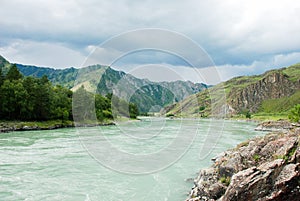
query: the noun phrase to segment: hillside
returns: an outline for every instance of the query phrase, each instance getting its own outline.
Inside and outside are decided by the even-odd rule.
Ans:
[[[300,63],[286,68],[284,68],[268,71],[261,75],[249,76],[240,76],[219,84],[209,89],[189,97],[178,103],[165,108],[164,112],[168,115],[183,116],[215,116],[217,113],[228,117],[248,113],[254,114],[261,113],[259,114],[283,113],[287,112],[291,107],[300,102]]]
[[[0,67],[3,73],[7,73],[11,65],[7,60],[0,55]]]
[[[74,68],[58,69],[16,64],[21,73],[26,76],[31,76],[40,78],[45,74],[54,85],[61,85],[74,91],[83,85],[85,89],[91,92],[96,92],[102,95],[106,95],[109,93],[113,93],[119,97],[137,104],[141,112],[158,112],[161,108],[182,100],[192,94],[197,93],[207,88],[207,85],[200,83],[193,83],[188,81],[160,82],[153,82],[146,79],[139,79],[129,74],[127,74],[121,71],[117,71],[109,67],[101,65],[96,65],[85,67],[80,69]],[[10,63],[2,57],[0,55],[0,68],[4,68],[3,73],[10,64]]]

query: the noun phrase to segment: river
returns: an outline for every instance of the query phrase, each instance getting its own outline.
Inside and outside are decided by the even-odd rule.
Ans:
[[[28,201],[124,201],[180,201],[185,199],[193,184],[188,178],[194,178],[199,170],[212,164],[210,159],[219,153],[235,146],[239,143],[253,137],[262,135],[263,133],[254,131],[255,123],[224,120],[213,120],[209,119],[199,120],[188,119],[176,120],[145,118],[138,122],[124,123],[113,126],[82,128],[72,128],[52,130],[0,133],[0,200],[11,201],[23,200]]]

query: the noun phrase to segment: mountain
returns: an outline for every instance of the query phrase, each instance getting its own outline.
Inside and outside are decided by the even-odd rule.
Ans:
[[[230,116],[245,113],[277,113],[286,112],[296,104],[300,103],[300,64],[296,64],[287,68],[284,68],[268,71],[261,75],[249,76],[240,76],[219,84],[209,89],[196,94],[192,95],[180,102],[165,108],[165,113],[170,116],[210,116],[221,115]]]
[[[110,67],[101,65],[94,65],[78,69],[74,67],[62,69],[58,69],[17,64],[17,66],[21,73],[26,76],[42,77],[45,74],[51,82],[56,85],[58,84],[69,88],[74,91],[83,85],[86,90],[104,95],[111,93],[119,97],[137,104],[141,112],[158,112],[162,108],[166,106],[182,100],[192,94],[194,94],[208,88],[207,85],[200,83],[193,83],[189,81],[159,82],[153,82],[146,79],[140,79],[124,72],[115,70]],[[2,57],[0,57],[0,67],[7,69],[10,65],[10,63]]]
[[[5,58],[0,55],[0,68],[1,68],[3,73],[7,73],[11,65]]]
[[[139,79],[129,74],[123,73],[125,72],[116,71],[111,68],[107,68],[99,82],[97,88],[98,93],[102,94],[113,93],[125,99],[138,104],[142,112],[157,112],[161,110],[161,106],[165,106],[178,101],[182,100],[192,94],[194,94],[207,88],[207,85],[198,83],[193,83],[189,81],[162,82],[152,82],[146,79]]]
[[[72,89],[74,86],[75,81],[80,70],[73,67],[69,68],[61,69],[57,69],[46,67],[40,67],[27,65],[17,64],[17,66],[21,73],[25,76],[31,76],[40,78],[44,75],[46,75],[51,82],[55,85],[61,85],[68,88]],[[100,65],[96,65],[94,66],[90,66],[80,71],[88,73],[92,71],[97,74],[97,70],[104,68],[103,69],[106,67]],[[88,77],[91,75],[89,74],[86,76]]]

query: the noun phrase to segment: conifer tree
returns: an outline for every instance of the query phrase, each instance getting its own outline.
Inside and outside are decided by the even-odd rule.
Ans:
[[[7,73],[6,77],[5,77],[6,79],[11,81],[13,80],[17,80],[22,79],[23,76],[18,69],[16,65],[17,64],[13,64]]]

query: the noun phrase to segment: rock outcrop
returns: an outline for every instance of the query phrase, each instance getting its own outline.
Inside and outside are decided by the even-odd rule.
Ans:
[[[290,96],[300,89],[300,82],[292,82],[289,77],[281,72],[267,72],[265,76],[261,79],[256,82],[249,84],[244,87],[237,90],[231,90],[228,96],[229,104],[237,111],[249,110],[251,113],[256,112],[259,108],[262,101],[269,99],[277,99],[282,97],[286,97]]]
[[[16,122],[10,121],[12,122],[0,122],[0,133],[3,133],[17,131],[23,131],[42,130],[50,130],[62,128],[74,127],[74,123],[73,122],[63,123],[51,123],[47,124],[47,123],[44,124],[40,122],[40,125],[36,124],[32,122]]]
[[[299,103],[300,85],[300,63],[289,67],[273,70],[265,72],[264,74],[251,76],[242,76],[236,77],[209,88],[194,95],[190,96],[182,101],[166,108],[163,112],[170,115],[179,116],[183,116],[204,117],[208,116],[213,117],[230,117],[242,114],[251,114],[259,112],[263,113],[286,112]],[[270,106],[270,108],[265,106],[273,102]]]
[[[217,157],[213,159],[214,163],[212,167],[200,171],[199,175],[194,181],[194,185],[188,197],[187,201],[212,201],[217,200],[224,201],[259,200],[263,201],[272,200],[278,200],[300,201],[300,195],[300,128],[294,128],[292,129],[279,132],[275,132],[268,134],[264,137],[256,138],[240,144],[235,149],[229,150]]]
[[[300,124],[298,123],[290,123],[289,121],[285,120],[279,120],[277,121],[266,121],[259,124],[258,125],[255,129],[257,131],[282,131],[289,130],[295,127],[300,127]]]
[[[8,122],[0,122],[0,133],[3,133],[17,131],[23,131],[42,130],[50,130],[63,128],[80,127],[89,127],[102,126],[106,126],[115,125],[115,122],[106,122],[90,124],[82,124],[76,123],[71,121],[62,123],[49,121],[49,122],[19,122],[10,121],[12,122],[6,121]]]

